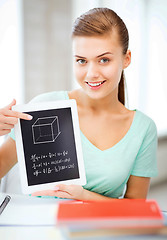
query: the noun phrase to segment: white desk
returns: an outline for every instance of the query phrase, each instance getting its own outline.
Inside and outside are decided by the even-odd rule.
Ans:
[[[59,231],[55,226],[56,222],[57,204],[59,200],[52,198],[43,198],[33,197],[21,195],[9,194],[12,198],[0,216],[0,239],[5,240],[39,240],[37,239],[44,240],[48,240],[55,239],[57,240],[62,239],[61,235]],[[4,198],[8,194],[0,193],[0,204]]]
[[[37,227],[39,226],[31,227],[30,226],[24,227],[1,227],[0,225],[0,239],[3,240],[64,240],[64,239],[59,231],[59,230],[54,227],[48,227],[50,226],[42,227]]]
[[[11,196],[11,200],[3,212],[0,216],[0,240],[66,240],[65,236],[62,235],[59,230],[56,226],[56,217],[58,204],[57,203],[63,200],[59,200],[52,198],[42,198],[32,197],[21,195],[8,194]],[[115,235],[107,237],[97,238],[99,237],[93,238],[86,238],[86,240],[110,240],[114,239],[125,240],[152,240],[167,239],[167,235],[163,235],[159,236],[129,236],[117,236]],[[7,194],[0,193],[0,204],[4,198]],[[167,233],[167,228],[164,233]]]

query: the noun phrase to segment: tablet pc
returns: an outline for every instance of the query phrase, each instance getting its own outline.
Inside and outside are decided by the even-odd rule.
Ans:
[[[23,105],[17,105],[12,108],[14,110],[30,114],[33,118],[32,120],[24,120],[20,119],[14,128],[15,133],[17,154],[22,188],[23,193],[28,194],[37,191],[49,189],[54,189],[55,185],[60,183],[67,184],[74,184],[85,185],[86,183],[85,171],[81,144],[79,123],[76,102],[75,100],[64,100],[62,101],[58,101],[35,103],[31,103]]]

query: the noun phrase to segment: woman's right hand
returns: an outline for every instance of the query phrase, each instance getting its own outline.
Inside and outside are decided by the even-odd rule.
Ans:
[[[12,106],[16,105],[16,100],[14,99],[9,105],[5,107],[0,109],[0,136],[6,135],[6,134],[10,133],[12,128],[14,128],[14,125],[18,122],[18,118],[26,120],[31,120],[32,118],[33,117],[27,114],[15,111],[12,110]]]

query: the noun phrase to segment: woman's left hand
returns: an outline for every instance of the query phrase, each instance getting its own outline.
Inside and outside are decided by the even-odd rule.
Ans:
[[[47,190],[35,192],[31,195],[34,196],[53,196],[61,198],[65,198],[79,200],[83,200],[83,196],[84,192],[85,191],[83,187],[79,185],[69,185],[59,184],[58,186],[57,184],[53,190]]]

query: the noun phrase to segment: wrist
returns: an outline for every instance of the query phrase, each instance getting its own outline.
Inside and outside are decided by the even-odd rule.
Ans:
[[[84,201],[88,201],[91,200],[90,195],[90,191],[87,190],[83,188],[82,197],[83,202]]]
[[[97,200],[101,200],[105,198],[106,198],[106,197],[100,194],[93,192],[90,191],[86,189],[83,189],[82,200],[85,201]]]
[[[96,201],[100,200],[98,201],[102,200],[101,201],[107,200],[111,200],[112,198],[105,196],[95,192],[92,192],[83,188],[82,199],[84,201],[89,201],[94,200]]]

